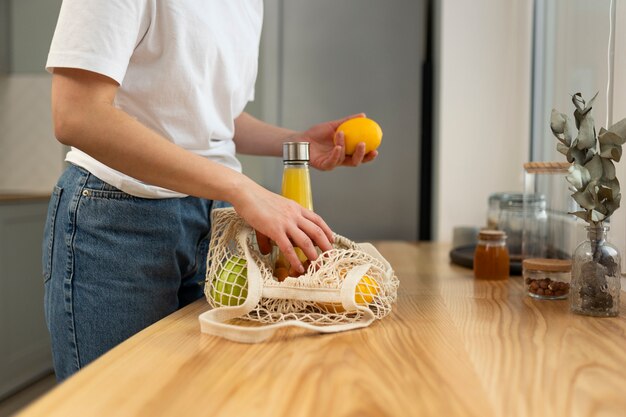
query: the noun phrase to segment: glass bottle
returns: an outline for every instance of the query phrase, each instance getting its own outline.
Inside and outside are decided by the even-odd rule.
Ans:
[[[479,234],[479,239],[474,253],[473,268],[475,278],[483,280],[504,280],[509,278],[509,272],[510,264],[509,253],[506,244],[506,236],[503,231],[491,230],[481,230]]]
[[[311,184],[309,170],[309,142],[287,142],[283,144],[283,169],[282,188],[281,192],[283,196],[296,202],[308,209],[313,210]],[[291,268],[289,263],[282,253],[278,253],[275,268],[285,268],[289,275],[294,276],[295,272]],[[306,256],[300,248],[294,247],[295,251],[299,259],[304,265],[308,260]],[[280,278],[284,279],[282,270]]]
[[[302,206],[313,211],[313,207],[309,166],[309,142],[287,142],[283,144],[283,164],[282,195],[285,197],[297,202]]]
[[[614,246],[606,241],[606,236],[610,227],[600,223],[587,227],[588,239],[580,244],[575,250],[572,261],[572,274],[570,308],[573,313],[594,316],[615,316],[619,315],[620,293],[621,262],[619,252]]]

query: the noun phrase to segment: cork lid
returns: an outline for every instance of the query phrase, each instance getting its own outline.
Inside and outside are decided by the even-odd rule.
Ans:
[[[560,174],[567,173],[569,169],[572,164],[567,162],[528,162],[523,165],[525,170],[527,173],[542,174]]]
[[[479,233],[479,240],[491,241],[500,240],[506,238],[506,233],[505,235],[504,231],[498,230],[481,230]]]
[[[571,260],[559,259],[535,258],[529,258],[522,261],[522,266],[524,270],[531,270],[553,272],[567,272],[571,271]]]

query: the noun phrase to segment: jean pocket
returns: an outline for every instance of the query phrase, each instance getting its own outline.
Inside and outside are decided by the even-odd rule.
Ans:
[[[88,198],[96,199],[123,200],[127,200],[140,199],[140,198],[129,194],[116,188],[109,186],[102,189],[85,187],[82,192],[82,196]]]
[[[52,193],[48,207],[47,216],[44,231],[43,248],[42,253],[43,259],[42,259],[44,282],[48,281],[51,276],[53,253],[54,240],[55,224],[61,196],[63,190],[60,186],[55,186]]]

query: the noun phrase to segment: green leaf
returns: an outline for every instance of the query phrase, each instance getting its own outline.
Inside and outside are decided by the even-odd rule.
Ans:
[[[582,219],[583,220],[588,221],[589,216],[587,211],[577,211],[575,212],[568,212],[568,214],[570,214]]]
[[[606,129],[602,128],[598,137],[600,144],[619,145],[623,145],[626,141],[626,140],[619,136],[617,133],[605,130]]]
[[[588,114],[581,119],[578,132],[577,139],[576,147],[581,150],[591,148],[595,148],[595,141],[594,122],[592,116]]]
[[[566,180],[578,191],[582,191],[586,189],[591,177],[589,170],[585,167],[577,164],[574,164],[568,168],[569,175],[566,176]]]
[[[586,106],[586,110],[589,111],[593,106],[593,104],[599,93],[599,91],[587,102]]]
[[[611,180],[605,180],[601,182],[600,186],[602,186],[610,188],[613,196],[617,196],[620,195],[620,186],[619,182],[617,178],[615,178]]]
[[[565,129],[566,120],[566,116],[555,109],[552,109],[550,121],[550,125],[551,129],[554,134],[560,134],[564,133]]]
[[[572,137],[571,131],[569,127],[569,121],[566,115],[559,112],[553,109],[551,115],[550,125],[553,135],[564,145],[569,147],[571,143]]]
[[[590,161],[583,166],[588,170],[590,177],[591,181],[597,181],[602,177],[603,171],[603,167],[600,155],[595,154]]]
[[[611,180],[615,178],[616,174],[615,166],[611,160],[606,158],[601,158],[602,166],[604,174],[604,178]]]
[[[579,92],[572,96],[572,101],[576,109],[582,114],[584,114],[585,106],[585,101],[582,96],[583,95]]]
[[[566,156],[567,156],[568,152],[570,148],[562,143],[557,143],[557,151],[561,153]]]
[[[578,149],[573,145],[569,149],[567,154],[566,155],[567,161],[571,163],[573,162],[580,165],[584,165],[586,161],[585,154],[586,153]]]
[[[585,155],[584,162],[584,164],[588,163],[596,154],[596,150],[592,148],[590,149],[588,149]]]
[[[612,159],[619,163],[622,153],[622,147],[619,145],[604,144],[600,144],[600,154],[603,158],[607,158]]]
[[[614,197],[611,201],[607,201],[605,205],[606,209],[606,216],[609,217],[620,207],[620,203],[621,195],[619,194],[615,196]]]
[[[581,207],[589,210],[594,209],[596,205],[595,199],[591,192],[587,188],[587,190],[574,193],[572,197]]]
[[[593,103],[597,97],[599,93],[598,91],[590,100],[587,104],[582,96],[580,92],[572,96],[572,101],[578,112],[583,116],[591,110],[593,106]]]
[[[616,134],[622,138],[626,138],[626,118],[625,118],[614,124],[608,129],[611,132]]]
[[[592,210],[591,213],[591,221],[595,222],[599,222],[604,220],[606,217],[604,214],[599,212],[595,210]]]
[[[599,201],[602,205],[608,201],[612,201],[613,199],[613,195],[612,188],[604,185],[600,185],[598,189],[597,195]]]

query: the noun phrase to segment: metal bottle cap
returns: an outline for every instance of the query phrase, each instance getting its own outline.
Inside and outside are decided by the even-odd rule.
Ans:
[[[283,145],[283,161],[298,161],[309,162],[309,142],[285,142]]]

